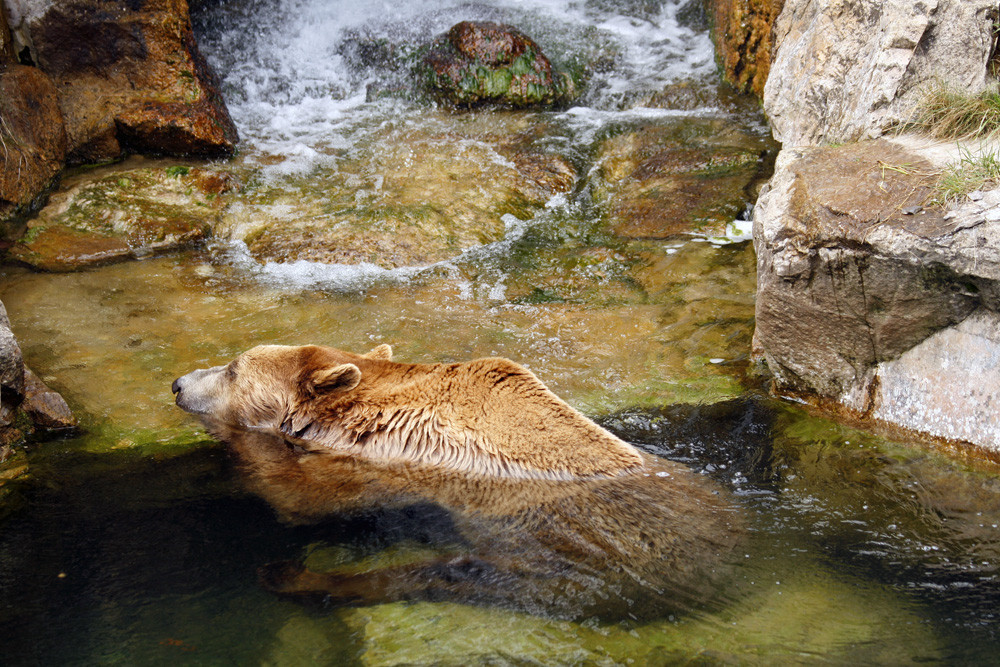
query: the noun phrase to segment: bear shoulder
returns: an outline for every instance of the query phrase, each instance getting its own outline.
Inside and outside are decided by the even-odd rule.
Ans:
[[[506,358],[483,358],[462,364],[468,374],[467,398],[457,397],[460,412],[451,417],[483,437],[494,455],[522,469],[544,472],[563,477],[613,476],[642,467],[643,459],[635,448],[599,426],[554,394],[528,369]]]

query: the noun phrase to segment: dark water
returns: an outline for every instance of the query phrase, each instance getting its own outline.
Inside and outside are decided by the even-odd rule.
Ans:
[[[476,650],[456,655],[456,663],[520,664],[537,660],[536,654],[510,654],[506,630],[536,626],[558,650],[542,663],[563,664],[585,662],[657,664],[701,656],[711,662],[992,662],[997,640],[997,543],[986,543],[1000,514],[995,477],[808,417],[771,401],[750,399],[699,407],[684,406],[620,413],[602,419],[604,425],[651,452],[682,461],[730,488],[753,516],[753,533],[726,610],[645,624],[577,625],[492,610],[493,628],[465,612],[451,621],[476,635]],[[0,539],[0,648],[6,664],[259,664],[437,663],[441,657],[431,648],[421,652],[397,638],[359,635],[356,617],[368,611],[307,606],[278,599],[258,585],[256,571],[264,563],[324,552],[343,562],[360,562],[402,547],[404,551],[443,549],[456,543],[446,515],[427,507],[294,527],[282,524],[264,502],[243,491],[231,457],[222,445],[209,444],[166,459],[129,453],[93,455],[66,441],[58,454],[36,457],[31,480],[16,487],[23,506],[6,519]],[[434,625],[457,611],[439,610],[430,629],[420,609],[436,603],[401,606],[395,613],[415,616],[414,634],[433,643]],[[387,654],[372,650],[372,642],[403,644]],[[601,643],[593,642],[594,627],[600,627]]]

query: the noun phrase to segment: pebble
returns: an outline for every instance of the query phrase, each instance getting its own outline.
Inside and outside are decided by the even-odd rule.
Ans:
[[[982,191],[976,190],[968,194],[968,198],[972,201],[978,201],[983,199],[984,195]]]

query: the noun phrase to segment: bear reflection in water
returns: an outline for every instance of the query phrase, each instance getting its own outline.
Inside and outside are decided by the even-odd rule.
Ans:
[[[720,487],[682,465],[645,454],[601,428],[555,396],[529,371],[506,359],[483,359],[461,364],[408,364],[392,362],[388,345],[361,356],[325,347],[259,346],[225,366],[191,372],[172,384],[178,406],[201,417],[212,434],[229,445],[239,459],[247,484],[290,523],[316,523],[335,515],[434,505],[446,511],[463,542],[463,553],[364,572],[315,572],[298,563],[276,563],[261,568],[262,582],[274,592],[346,605],[368,605],[401,600],[443,600],[504,607],[565,618],[642,618],[701,607],[717,597],[734,548],[743,534],[744,519]]]

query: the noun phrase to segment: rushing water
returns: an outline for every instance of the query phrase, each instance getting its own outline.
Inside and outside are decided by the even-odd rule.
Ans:
[[[645,108],[648,97],[680,79],[710,86],[714,74],[711,47],[694,2],[498,2],[479,4],[235,0],[202,4],[197,20],[202,47],[223,76],[231,108],[245,140],[238,165],[253,183],[228,206],[249,220],[332,198],[339,174],[351,172],[355,189],[407,170],[380,141],[411,131],[468,142],[502,125],[569,156],[581,176],[572,190],[500,220],[503,236],[426,267],[332,266],[308,262],[257,262],[241,244],[220,240],[170,255],[62,275],[4,267],[0,291],[30,366],[68,399],[84,428],[80,437],[32,445],[3,468],[8,478],[26,464],[28,472],[0,490],[0,657],[8,664],[584,664],[996,662],[1000,592],[1000,480],[994,467],[955,460],[916,444],[886,441],[766,397],[749,372],[755,280],[753,250],[739,232],[727,238],[626,239],[608,231],[593,200],[596,144],[629,128],[757,135],[762,122],[710,106],[682,112]],[[227,360],[255,343],[323,343],[361,352],[388,341],[401,361],[431,362],[503,355],[526,365],[567,401],[647,452],[685,463],[730,492],[748,516],[749,536],[716,607],[640,620],[595,618],[572,621],[450,602],[395,603],[361,608],[314,607],[279,598],[258,584],[257,568],[277,560],[303,560],[314,569],[374,569],[456,550],[448,517],[424,507],[291,526],[248,487],[230,452],[173,405],[169,383],[184,372]],[[559,63],[581,51],[602,54],[585,95],[573,109],[525,114],[447,114],[406,99],[368,95],[397,81],[386,67],[358,60],[360,42],[419,43],[464,18],[514,21]]]

